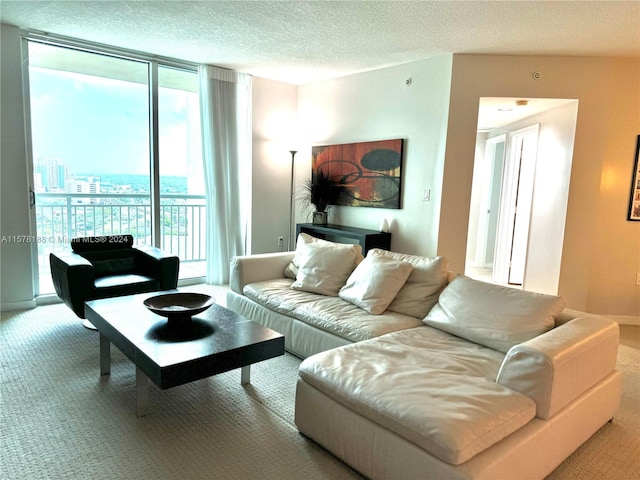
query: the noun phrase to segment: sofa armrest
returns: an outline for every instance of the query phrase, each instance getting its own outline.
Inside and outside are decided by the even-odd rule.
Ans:
[[[497,383],[529,396],[537,403],[537,418],[547,419],[612,372],[615,367],[619,342],[619,328],[617,323],[604,317],[581,312],[565,310],[564,315],[568,314],[574,318],[535,338],[511,348],[505,357],[497,377]]]
[[[150,245],[142,245],[135,247],[141,268],[150,276],[159,281],[160,285],[160,290],[166,290],[175,289],[177,286],[179,271],[179,258],[160,249]]]
[[[295,252],[278,252],[274,253],[258,254],[232,257],[230,264],[230,290],[242,295],[244,286],[251,283],[273,279],[284,278],[284,270],[294,257]]]
[[[92,265],[86,258],[74,253],[68,253],[59,255],[51,253],[49,258],[50,262],[51,275],[56,293],[65,304],[80,318],[85,318],[84,311],[84,302],[94,290],[95,273]]]

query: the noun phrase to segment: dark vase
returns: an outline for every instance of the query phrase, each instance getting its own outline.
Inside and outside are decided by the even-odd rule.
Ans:
[[[327,212],[324,211],[320,212],[317,211],[313,213],[312,222],[315,225],[327,225],[328,221],[328,216]]]

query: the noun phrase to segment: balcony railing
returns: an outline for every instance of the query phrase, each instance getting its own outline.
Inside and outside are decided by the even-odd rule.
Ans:
[[[39,262],[41,273],[43,268],[48,269],[48,253],[53,252],[70,250],[70,238],[85,236],[131,234],[134,238],[134,243],[138,245],[153,244],[151,228],[152,222],[152,210],[149,194],[136,194],[36,193],[36,215]],[[160,210],[158,224],[160,231],[160,248],[176,255],[184,262],[204,262],[206,258],[206,197],[197,195],[163,194],[160,197]]]

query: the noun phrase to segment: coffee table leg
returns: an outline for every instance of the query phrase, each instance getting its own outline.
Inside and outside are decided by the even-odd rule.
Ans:
[[[248,366],[241,367],[241,385],[244,385],[250,383],[250,375],[251,365],[246,365]]]
[[[110,342],[107,337],[100,333],[100,374],[101,376],[110,374]]]
[[[136,391],[137,413],[137,417],[142,417],[146,416],[147,409],[148,405],[149,395],[149,379],[139,367],[136,367]]]

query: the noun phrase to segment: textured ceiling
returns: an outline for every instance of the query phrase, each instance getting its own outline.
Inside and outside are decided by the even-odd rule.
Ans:
[[[301,84],[418,60],[446,53],[626,56],[640,57],[640,2],[596,1],[494,1],[253,1],[2,1],[0,5],[0,17],[3,23],[179,59],[231,68],[263,77],[295,84]]]

